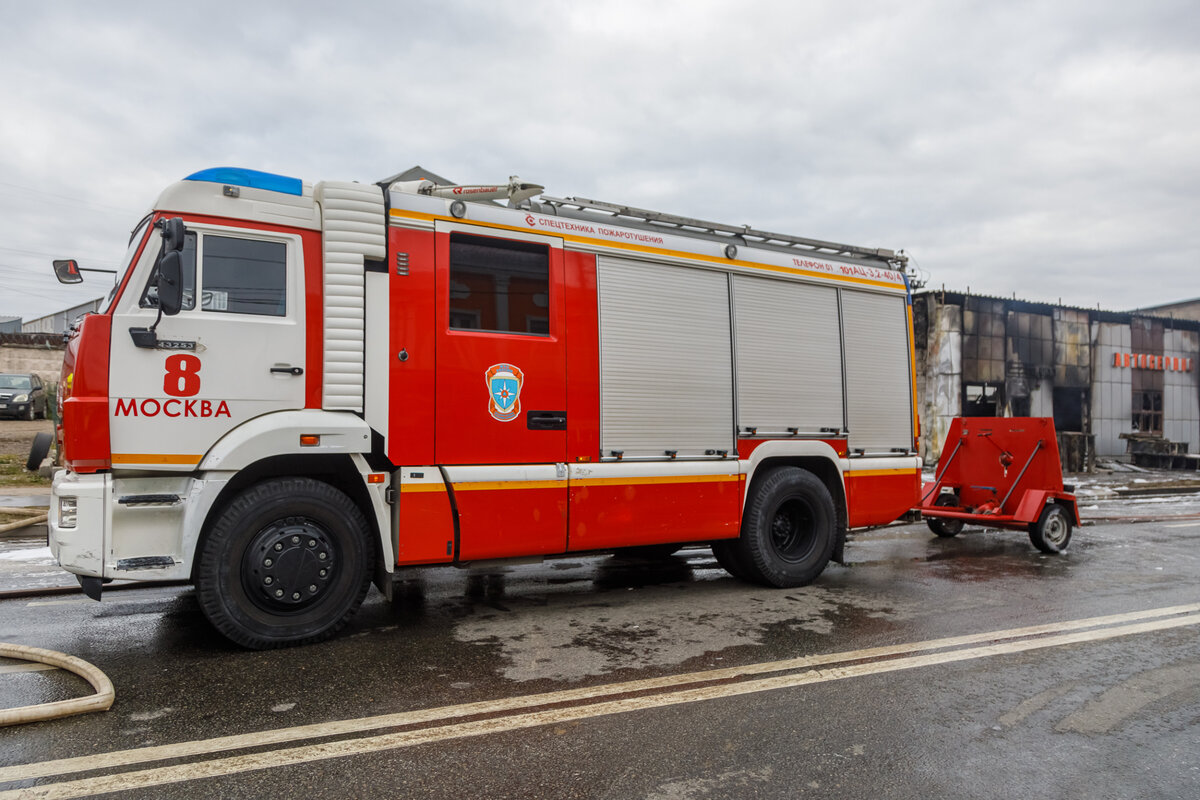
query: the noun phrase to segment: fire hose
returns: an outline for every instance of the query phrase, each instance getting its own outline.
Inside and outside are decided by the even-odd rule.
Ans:
[[[0,643],[0,657],[16,659],[45,664],[72,672],[87,681],[96,692],[92,695],[65,700],[0,710],[0,727],[59,718],[95,711],[104,711],[110,708],[115,698],[114,686],[105,674],[93,665],[76,657],[49,650],[8,643]]]

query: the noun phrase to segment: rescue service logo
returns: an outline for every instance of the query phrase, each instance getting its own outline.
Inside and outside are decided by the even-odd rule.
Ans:
[[[488,410],[491,416],[498,421],[505,422],[511,421],[520,415],[520,403],[519,399],[524,380],[524,373],[514,365],[506,363],[499,363],[488,368],[485,373],[485,382],[488,388]]]

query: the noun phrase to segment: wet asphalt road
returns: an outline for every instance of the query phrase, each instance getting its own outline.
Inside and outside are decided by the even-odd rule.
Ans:
[[[0,797],[81,796],[105,789],[123,797],[703,798],[910,797],[1194,798],[1200,794],[1200,616],[1174,607],[1200,603],[1200,519],[1189,519],[1200,499],[1188,496],[1158,503],[1159,522],[1098,524],[1077,531],[1067,556],[1042,556],[1018,533],[970,529],[955,540],[937,540],[921,525],[858,534],[847,548],[850,567],[832,565],[813,587],[783,591],[747,586],[723,574],[705,549],[692,549],[660,562],[590,557],[508,568],[503,574],[475,575],[450,568],[406,581],[395,604],[373,592],[348,631],[332,641],[302,649],[257,653],[232,648],[208,628],[189,588],[111,592],[98,604],[73,596],[0,600],[0,640],[69,652],[100,666],[116,684],[117,701],[109,712],[0,730]],[[84,694],[86,684],[57,672],[0,673],[0,705],[13,706]],[[121,752],[127,764],[107,765],[98,754]],[[1044,625],[1043,632],[1001,635],[997,631]],[[824,665],[776,662],[827,655]],[[78,756],[89,760],[59,767],[44,762]],[[934,639],[977,635],[966,642],[928,644]],[[220,747],[213,738],[247,734]],[[1137,619],[1093,620],[1138,612]],[[318,726],[348,720],[343,730]]]

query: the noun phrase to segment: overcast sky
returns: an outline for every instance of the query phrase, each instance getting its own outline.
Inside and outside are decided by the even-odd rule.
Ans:
[[[204,167],[241,166],[304,178],[375,181],[417,164],[462,183],[501,182],[511,174],[545,185],[550,195],[587,197],[834,241],[906,250],[932,287],[1120,310],[1200,297],[1200,4],[1194,0],[1087,0],[1083,2],[706,2],[291,2],[283,3],[3,3],[0,54],[0,313],[33,318],[108,292],[105,276],[96,274],[80,287],[60,288],[48,268],[54,257],[76,257],[85,266],[116,267],[131,229],[165,185]]]

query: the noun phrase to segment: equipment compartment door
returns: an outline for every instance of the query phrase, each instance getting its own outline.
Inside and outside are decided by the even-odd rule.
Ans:
[[[491,465],[483,482],[473,475],[467,487],[451,478],[461,523],[459,559],[561,552],[565,550],[567,486],[566,470],[554,468],[565,461],[567,418],[563,264],[561,240],[548,237],[504,232],[460,224],[439,223],[436,236],[437,338],[435,453],[439,465]],[[496,505],[497,492],[476,490],[503,484],[503,505]],[[534,465],[552,467],[551,471],[529,469]]]

